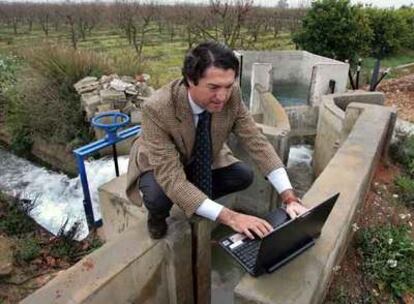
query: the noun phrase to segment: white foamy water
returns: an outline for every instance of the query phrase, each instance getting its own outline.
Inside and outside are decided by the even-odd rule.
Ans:
[[[311,164],[313,155],[313,147],[310,145],[295,145],[290,147],[288,162],[287,167],[289,168],[295,165],[300,164],[305,164],[309,166],[310,168]]]
[[[87,236],[89,232],[83,206],[83,194],[81,182],[79,176],[71,179],[66,175],[54,172],[38,166],[24,159],[18,157],[4,150],[0,149],[0,190],[10,195],[24,199],[36,199],[36,204],[30,215],[42,226],[54,234],[58,233],[63,224],[68,219],[67,230],[77,221],[81,222],[81,227],[77,239],[81,240]],[[94,211],[95,221],[101,218],[98,200],[98,187],[115,177],[115,173],[114,164],[112,158],[103,158],[103,159],[91,161],[85,161],[85,164]],[[118,157],[120,175],[127,171],[128,159],[126,156]]]
[[[294,145],[291,146],[288,160],[287,169],[291,182],[297,194],[301,197],[308,191],[312,184],[314,179],[313,168],[312,170],[313,147],[309,145]]]

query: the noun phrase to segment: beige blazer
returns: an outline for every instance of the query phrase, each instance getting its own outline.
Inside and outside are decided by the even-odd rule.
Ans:
[[[195,139],[195,127],[189,102],[187,89],[180,80],[175,80],[155,92],[142,106],[142,130],[140,134],[134,141],[131,149],[127,177],[127,184],[126,193],[131,202],[141,206],[142,202],[137,183],[141,174],[152,169],[157,181],[167,196],[185,212],[189,218],[207,197],[204,193],[188,181],[184,172],[184,167],[190,160]],[[227,166],[238,161],[225,144],[231,132],[235,134],[245,149],[254,160],[264,175],[268,175],[272,170],[284,166],[271,145],[256,125],[252,117],[241,100],[240,89],[235,85],[231,96],[221,112],[212,114],[211,130],[213,161],[213,169]]]

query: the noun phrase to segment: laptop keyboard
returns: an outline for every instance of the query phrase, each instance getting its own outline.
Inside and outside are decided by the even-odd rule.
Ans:
[[[261,242],[258,240],[250,240],[246,242],[237,247],[233,250],[232,251],[236,257],[238,257],[242,262],[244,264],[250,269],[254,268]]]

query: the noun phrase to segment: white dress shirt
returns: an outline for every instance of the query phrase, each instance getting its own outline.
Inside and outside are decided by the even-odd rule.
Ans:
[[[278,192],[281,193],[288,189],[292,189],[292,187],[288,176],[286,171],[284,167],[273,170],[267,176],[267,178]],[[201,204],[195,212],[198,215],[202,216],[211,220],[215,221],[223,208],[222,204],[219,204],[208,198],[201,203]],[[193,113],[193,119],[195,127],[197,127],[199,117],[198,115],[205,111],[205,110],[195,103],[188,92],[189,103]]]

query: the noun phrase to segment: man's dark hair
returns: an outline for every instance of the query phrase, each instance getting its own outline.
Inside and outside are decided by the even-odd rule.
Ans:
[[[188,80],[194,83],[194,85],[198,85],[199,80],[203,77],[206,70],[212,66],[226,70],[231,69],[235,71],[235,77],[238,78],[239,68],[239,62],[232,50],[227,46],[223,44],[212,41],[210,42],[205,42],[200,44],[188,52],[184,60],[184,64],[182,69],[183,81],[186,86],[189,86]]]

